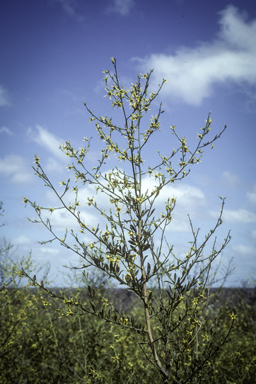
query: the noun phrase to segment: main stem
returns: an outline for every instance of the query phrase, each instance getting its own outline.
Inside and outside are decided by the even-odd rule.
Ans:
[[[144,263],[143,256],[143,252],[141,246],[142,227],[141,210],[141,201],[138,205],[139,211],[138,233],[139,243],[140,257],[143,286],[143,297],[145,316],[146,323],[149,342],[154,359],[159,371],[163,375],[164,379],[164,384],[168,384],[168,374],[163,367],[159,359],[155,345],[151,327],[150,317],[148,305],[147,289],[146,282],[146,276]],[[141,194],[142,188],[141,167],[140,160],[138,166],[139,188],[134,189],[141,199],[142,192]],[[138,141],[139,147],[138,152],[139,160],[141,154],[140,129],[140,122],[138,122]],[[137,184],[137,173],[136,171],[135,179]]]

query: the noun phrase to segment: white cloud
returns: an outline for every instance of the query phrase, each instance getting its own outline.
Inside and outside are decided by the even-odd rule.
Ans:
[[[0,85],[0,106],[4,106],[7,105],[7,106],[11,104],[9,98],[8,93],[6,89]]]
[[[206,202],[206,198],[203,192],[199,188],[192,186],[188,184],[177,184],[177,186],[170,185],[166,185],[160,193],[156,200],[154,204],[158,206],[161,205],[164,210],[164,204],[168,199],[174,196],[177,200],[177,206],[187,209],[192,209],[198,206],[198,205],[203,206]],[[145,194],[147,190],[149,195],[159,183],[153,177],[146,176],[142,178],[142,193]],[[95,196],[95,200],[101,205],[105,207],[110,207],[109,198],[103,194],[99,194]],[[79,191],[79,201],[81,196],[86,196],[86,199],[91,196],[96,192],[92,186],[88,189],[84,189]],[[110,173],[107,170],[106,174]]]
[[[174,196],[177,197],[177,208],[174,212],[174,220],[167,229],[173,232],[190,232],[190,227],[187,215],[188,211],[193,213],[193,217],[195,216],[196,208],[205,204],[206,201],[205,196],[200,189],[186,184],[175,187],[171,186],[166,186],[164,191],[160,192],[159,196],[155,202],[156,214],[155,212],[156,218],[160,213],[160,211],[164,210],[164,204],[167,199]],[[92,207],[87,207],[88,197],[93,197],[96,202],[99,209],[103,209],[107,213],[111,207],[108,196],[100,192],[95,195],[95,191],[93,186],[87,186],[89,187],[79,188],[78,200],[80,204],[79,208],[81,220],[91,227],[100,224],[101,229],[105,228],[106,220]],[[50,212],[41,213],[49,217],[51,223],[54,230],[65,230],[67,228],[80,229],[76,221],[73,216],[63,209],[64,210],[55,210],[51,215]],[[46,204],[52,207],[60,206],[59,202],[56,196],[53,192],[48,190],[45,196]],[[144,178],[142,182],[143,186],[143,194],[147,190],[145,189],[152,190],[155,184],[153,178]],[[66,204],[73,203],[75,198],[75,193],[69,190],[64,198]]]
[[[220,13],[220,31],[217,36],[217,38],[210,43],[202,43],[193,49],[184,47],[180,48],[175,54],[153,54],[144,58],[132,58],[138,62],[139,71],[147,72],[150,68],[154,68],[152,79],[152,88],[156,89],[158,84],[162,78],[167,78],[168,82],[163,87],[162,94],[177,101],[182,101],[189,104],[199,106],[205,98],[210,97],[213,93],[215,84],[223,84],[229,82],[235,83],[244,87],[245,84],[250,85],[256,85],[256,20],[250,22],[246,20],[246,16],[239,14],[237,9],[234,6],[230,5]]]
[[[241,244],[237,244],[239,245],[232,246],[232,250],[237,254],[242,255],[250,255],[254,253],[255,253],[254,247]]]
[[[252,203],[256,204],[256,185],[255,185],[253,190],[251,192],[247,192],[247,195],[249,199]]]
[[[54,254],[56,255],[60,253],[60,250],[55,248],[45,247],[41,248],[40,250],[43,254],[45,253],[50,254]]]
[[[24,245],[31,245],[32,243],[32,241],[27,237],[23,235],[21,235],[12,239],[12,243],[17,246]]]
[[[129,15],[129,14],[131,10],[134,5],[134,1],[132,0],[112,0],[107,9],[107,13],[117,13],[123,16]]]
[[[183,233],[187,232],[185,233],[191,232],[191,228],[188,219],[186,221],[181,219],[180,218],[179,216],[175,216],[175,214],[174,213],[174,217],[171,222],[166,229],[167,232]]]
[[[48,211],[43,213],[43,217],[45,220],[47,216],[48,217],[54,231],[64,231],[65,233],[66,228],[69,230],[73,229],[74,231],[76,230],[80,230],[80,227],[73,215],[71,215],[66,209],[63,209],[59,210],[55,210],[51,215]],[[97,226],[100,220],[100,216],[96,214],[96,215],[92,214],[85,210],[80,210],[80,217],[81,221],[84,221],[86,225],[91,226]]]
[[[12,131],[8,128],[7,127],[4,127],[0,128],[0,134],[3,133],[5,133],[9,135],[14,135]]]
[[[36,127],[37,131],[36,133],[34,129],[28,128],[27,133],[28,137],[35,142],[46,149],[50,152],[56,157],[62,160],[66,159],[63,153],[59,148],[59,147],[63,142],[64,144],[64,140],[59,138],[56,138],[54,134],[51,133],[44,128],[38,125]]]
[[[244,209],[232,210],[224,209],[223,216],[223,220],[228,222],[237,223],[249,223],[256,222],[256,214],[253,213]],[[219,213],[215,211],[210,211],[210,215],[215,218],[219,217]]]
[[[199,188],[185,184],[174,186],[168,185],[160,192],[159,196],[156,201],[156,204],[163,204],[168,198],[172,198],[173,196],[177,198],[177,204],[187,207],[191,207],[195,205],[200,204],[201,205],[205,203],[205,196],[203,192]],[[146,177],[142,179],[143,192],[144,194],[148,188],[149,192],[153,190],[155,185],[157,185],[153,177]]]
[[[252,238],[255,240],[256,240],[256,230],[252,230],[251,233]]]
[[[26,184],[32,181],[32,179],[33,173],[28,171],[26,163],[26,160],[20,156],[16,155],[9,155],[4,158],[0,160],[0,174],[6,175],[7,176],[11,176],[11,181],[16,184]]]
[[[240,180],[238,176],[229,171],[226,171],[222,173],[221,178],[221,182],[225,185],[229,187],[234,189],[240,184]]]
[[[59,174],[63,173],[63,170],[67,170],[59,162],[54,159],[55,158],[50,157],[47,161],[47,163],[45,169],[46,172],[58,172]]]
[[[21,172],[23,173],[18,172],[12,175],[11,181],[15,184],[27,184],[31,182],[32,180],[32,175],[30,173],[26,172]]]
[[[24,167],[25,163],[25,160],[19,156],[15,155],[9,155],[2,159],[0,161],[0,173],[8,175],[16,172],[20,169],[20,165],[22,162]]]

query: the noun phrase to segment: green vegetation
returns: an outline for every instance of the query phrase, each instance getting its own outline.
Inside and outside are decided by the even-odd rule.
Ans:
[[[209,383],[236,383],[240,380],[251,380],[255,364],[251,353],[255,344],[251,330],[255,325],[255,318],[252,307],[249,320],[246,304],[241,311],[245,317],[239,317],[234,308],[228,308],[228,303],[218,305],[217,295],[209,290],[212,263],[229,243],[231,237],[229,233],[218,248],[215,233],[221,224],[225,200],[221,198],[220,215],[212,229],[206,234],[203,243],[199,243],[199,229],[195,230],[189,216],[192,238],[183,259],[174,254],[174,245],[168,242],[166,231],[172,220],[177,197],[168,196],[162,205],[163,211],[158,213],[158,203],[169,185],[182,180],[188,176],[192,167],[200,162],[205,148],[212,146],[225,130],[207,140],[212,122],[209,115],[191,150],[185,138],[178,135],[175,126],[171,127],[170,132],[178,142],[178,147],[165,156],[159,152],[154,164],[145,167],[152,154],[147,153],[146,148],[160,127],[160,119],[164,111],[160,106],[150,120],[149,126],[142,131],[142,120],[152,107],[165,81],[161,83],[156,93],[149,93],[150,72],[139,76],[136,83],[128,91],[120,85],[115,60],[113,58],[114,74],[106,71],[104,80],[107,94],[110,98],[112,107],[122,113],[123,124],[112,122],[112,118],[97,116],[85,105],[91,116],[89,120],[94,121],[102,145],[100,161],[91,169],[87,167],[85,158],[90,146],[90,140],[84,139],[88,144],[77,151],[68,141],[60,149],[73,160],[67,169],[74,173],[69,180],[60,183],[64,190],[61,195],[43,170],[39,157],[35,156],[35,172],[56,195],[61,205],[54,207],[43,207],[25,197],[23,202],[32,206],[38,216],[34,222],[42,223],[51,234],[51,240],[41,243],[56,241],[79,256],[79,265],[71,268],[79,272],[78,281],[83,289],[58,291],[50,289],[44,279],[40,282],[24,267],[19,275],[28,277],[30,284],[39,290],[11,289],[4,285],[2,291],[2,318],[6,331],[2,341],[6,376],[2,380],[16,382],[39,382],[67,383],[71,382],[98,383]],[[60,210],[66,212],[76,221],[77,226],[60,234],[52,224],[50,217],[58,214]],[[106,285],[106,281],[112,281],[132,294],[131,306],[122,306],[113,293],[118,292]],[[92,226],[88,224],[86,214],[91,210],[100,216]],[[95,187],[95,193],[86,199],[87,211],[83,210],[83,195]],[[242,361],[235,346],[239,339],[245,349]],[[122,163],[109,171],[108,160]],[[93,267],[98,279],[88,281]]]
[[[126,329],[108,323],[103,320],[85,313],[81,316],[71,316],[66,305],[53,299],[49,300],[40,289],[22,288],[16,286],[12,288],[1,288],[0,295],[0,383],[18,383],[77,384],[82,382],[87,383],[131,383],[135,382],[147,384],[161,382],[161,377],[137,346],[133,335]],[[228,341],[212,358],[210,364],[203,370],[197,379],[197,383],[236,384],[254,384],[256,370],[256,311],[255,304],[249,304],[244,300],[244,296],[238,297],[239,291],[234,290],[233,294],[235,298],[232,304],[230,295],[228,299],[222,300],[225,289],[217,294],[210,291],[208,304],[207,323],[208,329],[215,328],[217,333],[221,328],[223,333],[227,333],[230,326],[230,313],[237,313],[237,318]],[[95,303],[107,302],[108,298],[113,297],[113,289],[109,295],[110,288],[105,285],[101,285],[101,279],[97,279],[99,286],[94,286]],[[71,292],[57,292],[69,298],[71,293],[75,299],[82,302],[88,300],[88,294],[81,284],[81,289],[77,289]],[[133,295],[134,302],[123,304],[135,316],[143,322],[144,314]],[[188,335],[184,327],[179,329],[175,336],[181,343]],[[202,354],[207,340],[202,339],[198,344],[198,353]],[[184,363],[185,368],[194,357],[191,352]],[[116,305],[121,308],[121,304],[116,296]],[[120,299],[125,302],[124,289]],[[194,383],[193,379],[187,383]],[[181,379],[179,383],[186,383]]]

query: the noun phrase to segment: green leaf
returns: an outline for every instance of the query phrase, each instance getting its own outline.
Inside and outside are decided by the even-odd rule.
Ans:
[[[147,263],[147,276],[149,276],[151,268],[151,267],[150,263]]]
[[[150,244],[145,244],[147,245],[143,246],[142,250],[145,251],[150,248]]]

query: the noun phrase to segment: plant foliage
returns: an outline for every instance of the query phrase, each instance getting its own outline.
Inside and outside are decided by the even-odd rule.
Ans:
[[[137,297],[140,309],[144,312],[144,317],[122,312],[111,302],[95,300],[95,293],[92,287],[88,286],[89,301],[83,302],[72,297],[55,293],[34,278],[30,278],[32,284],[60,299],[69,307],[69,315],[93,315],[109,323],[129,332],[142,356],[150,363],[163,383],[199,383],[203,371],[228,340],[236,315],[232,314],[228,328],[223,329],[220,325],[221,317],[218,312],[213,322],[208,313],[209,295],[207,288],[210,268],[214,261],[230,241],[230,232],[221,246],[217,248],[215,233],[217,228],[221,225],[225,199],[221,198],[222,203],[219,216],[215,225],[206,235],[201,245],[198,238],[199,230],[195,230],[189,216],[192,236],[188,252],[181,258],[176,256],[166,236],[166,230],[172,221],[176,200],[174,196],[167,199],[160,214],[155,209],[157,202],[166,187],[181,181],[188,176],[193,166],[201,161],[204,149],[210,146],[222,135],[226,128],[208,140],[212,121],[209,113],[204,127],[197,136],[198,141],[192,150],[184,137],[180,137],[174,125],[170,130],[178,144],[168,155],[159,154],[158,160],[150,166],[145,166],[146,147],[160,129],[160,119],[163,112],[161,104],[145,130],[142,130],[142,120],[148,113],[166,80],[164,79],[156,92],[149,92],[149,85],[152,71],[138,76],[136,83],[128,90],[120,85],[115,59],[111,59],[114,67],[114,74],[107,70],[104,78],[106,94],[110,99],[112,108],[121,111],[123,119],[122,125],[105,116],[97,116],[84,104],[90,115],[90,121],[94,121],[102,145],[100,161],[91,169],[87,166],[86,157],[90,147],[91,139],[83,139],[88,144],[77,150],[67,141],[60,148],[73,162],[67,167],[73,174],[76,185],[72,187],[74,197],[72,202],[67,202],[67,197],[72,181],[61,181],[64,191],[60,194],[46,174],[36,154],[34,171],[56,195],[60,203],[58,207],[43,207],[27,198],[23,198],[25,204],[29,203],[39,216],[34,222],[43,223],[52,236],[48,242],[59,241],[61,245],[74,252],[81,258],[82,264],[72,269],[81,269],[84,273],[87,268],[94,267],[103,272],[110,278],[133,293]],[[58,210],[65,210],[76,221],[77,227],[61,236],[52,225],[47,212],[53,215]],[[85,187],[95,187],[95,194],[87,198],[87,205],[99,215],[99,221],[92,226],[87,223],[85,213],[79,211],[82,197],[79,193],[79,185]],[[113,159],[113,153],[121,166],[115,166],[110,172],[106,167],[107,161]],[[128,366],[124,369],[136,383],[143,382],[142,376],[138,378]],[[154,181],[154,188],[147,189],[146,179]],[[205,257],[206,247],[210,239],[212,242],[211,250]],[[104,197],[108,202],[109,210],[99,202]],[[148,289],[152,282],[156,289]],[[157,247],[155,239],[160,239]],[[117,353],[116,362],[120,359]]]

